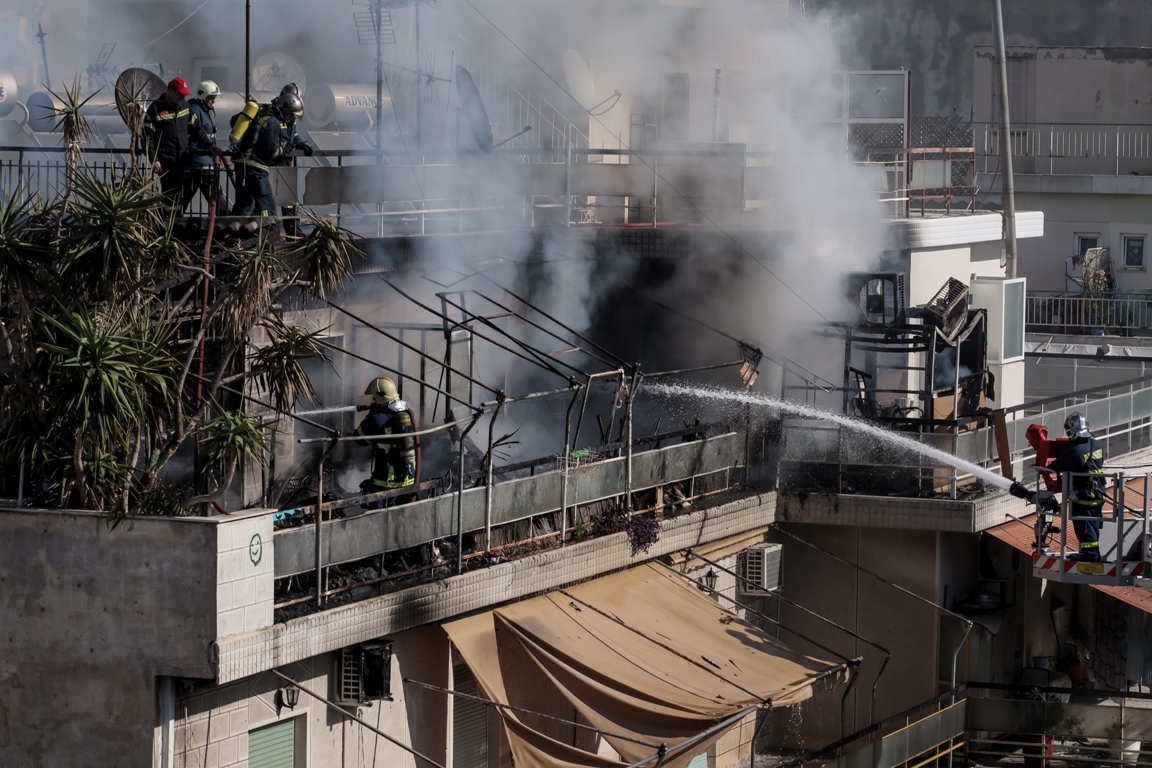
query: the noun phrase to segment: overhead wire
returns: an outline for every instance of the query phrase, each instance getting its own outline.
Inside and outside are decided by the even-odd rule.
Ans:
[[[138,50],[138,54],[146,51],[151,47],[170,34],[187,22],[208,4],[209,0],[203,0],[203,2],[187,15],[185,18],[153,40],[147,43]]]

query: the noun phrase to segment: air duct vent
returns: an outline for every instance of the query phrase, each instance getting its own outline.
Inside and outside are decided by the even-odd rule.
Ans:
[[[341,649],[336,677],[336,702],[342,705],[359,706],[378,700],[392,701],[390,688],[391,676],[392,642],[389,640],[381,640]]]
[[[763,543],[750,547],[737,555],[737,571],[740,577],[737,581],[737,594],[745,596],[761,596],[769,594],[780,586],[780,573],[782,544],[774,543]]]
[[[937,326],[948,340],[952,341],[963,326],[967,318],[969,302],[969,287],[955,278],[949,278],[933,297],[923,308],[921,315],[925,323]]]
[[[858,272],[848,274],[846,285],[848,299],[856,303],[859,310],[858,320],[862,325],[875,326],[899,324],[904,322],[906,305],[904,279],[903,273],[882,273]]]

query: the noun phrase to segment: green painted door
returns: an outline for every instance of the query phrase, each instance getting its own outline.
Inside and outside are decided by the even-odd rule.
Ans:
[[[249,732],[248,768],[295,768],[294,741],[294,733],[295,719],[290,719]]]
[[[707,753],[702,753],[694,758],[689,764],[687,768],[708,768]]]

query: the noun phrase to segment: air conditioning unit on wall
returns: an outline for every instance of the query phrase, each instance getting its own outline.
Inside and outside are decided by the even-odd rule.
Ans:
[[[392,701],[390,688],[391,676],[392,642],[388,640],[379,640],[342,649],[337,659],[336,690],[335,700],[338,704],[350,706],[362,706],[377,700]]]
[[[741,577],[737,582],[737,594],[744,596],[763,596],[769,594],[780,586],[780,575],[782,544],[776,543],[763,543],[752,546],[737,555],[737,571]]]

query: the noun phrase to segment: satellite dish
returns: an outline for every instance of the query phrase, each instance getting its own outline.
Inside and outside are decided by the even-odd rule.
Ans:
[[[118,77],[115,84],[115,100],[116,108],[126,126],[132,127],[131,117],[133,112],[143,113],[149,103],[164,94],[167,89],[166,83],[155,73],[147,69],[135,67],[124,70]]]
[[[581,54],[572,49],[566,49],[562,55],[562,66],[569,93],[581,107],[587,110],[595,104],[596,99],[592,73]]]
[[[306,91],[306,78],[303,70],[297,62],[286,54],[278,52],[269,52],[259,56],[253,66],[251,88],[253,92],[270,92],[277,96],[283,87],[290,83],[295,83],[299,90],[299,95],[303,98]]]
[[[455,80],[461,109],[478,146],[483,152],[488,153],[493,149],[493,135],[490,121],[477,87],[469,71],[461,66],[456,66],[455,71]]]

